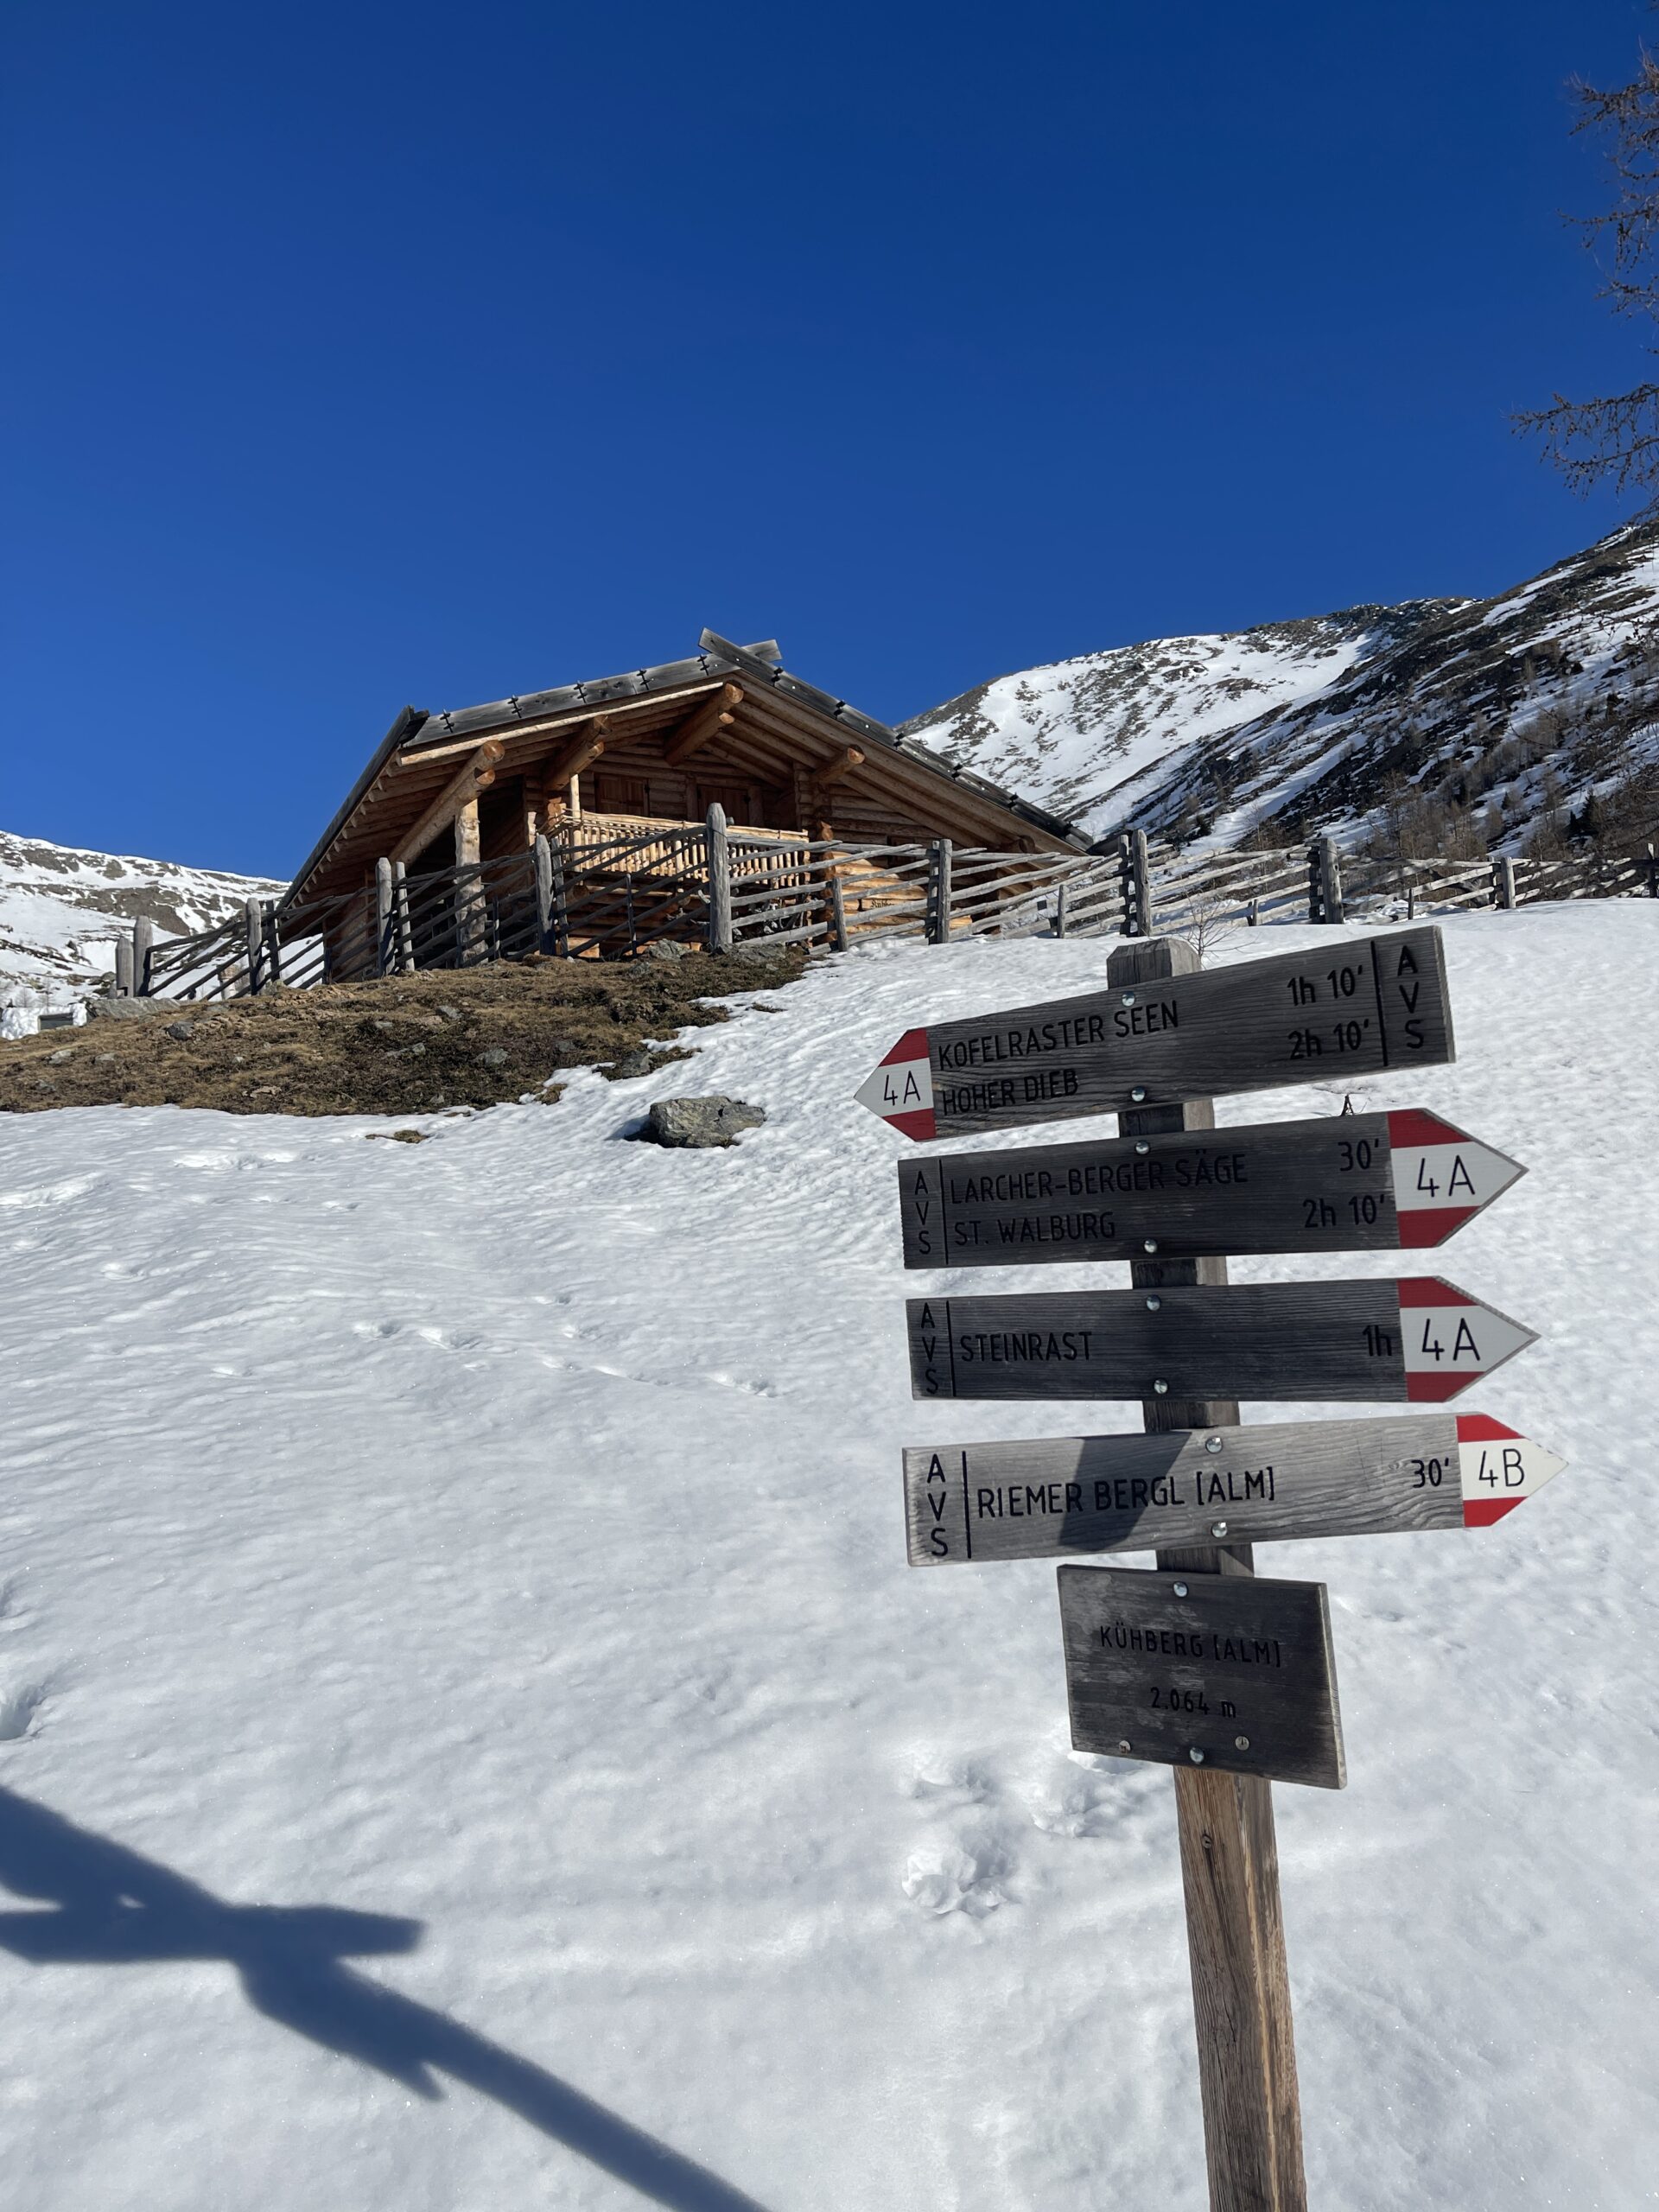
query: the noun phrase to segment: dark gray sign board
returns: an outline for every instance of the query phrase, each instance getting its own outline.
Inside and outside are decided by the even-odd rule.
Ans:
[[[1345,1769],[1325,1586],[1237,1575],[1138,1572],[1063,1565],[1058,1572],[1073,1746],[1079,1751],[1180,1765],[1198,1765],[1325,1788],[1344,1787]]]
[[[908,1447],[903,1454],[908,1554],[912,1566],[985,1562],[1094,1553],[1491,1526],[1541,1488],[1565,1464],[1554,1454],[1487,1415],[1432,1412],[1405,1416]]]
[[[1440,931],[1427,925],[1355,941],[1346,939],[1255,962],[1181,975],[906,1032],[855,1095],[907,1135],[923,1141],[1128,1109],[1137,1105],[1431,1066],[1455,1058]]]
[[[1440,1278],[1423,1277],[916,1299],[906,1301],[913,1396],[1020,1399],[1265,1399],[1440,1402],[1452,1397],[1534,1341],[1535,1334]]]
[[[1525,1172],[1517,1163],[1421,1109],[1115,1140],[912,1158],[896,1162],[906,1265],[912,1268],[1254,1254],[1427,1248],[1442,1243]]]

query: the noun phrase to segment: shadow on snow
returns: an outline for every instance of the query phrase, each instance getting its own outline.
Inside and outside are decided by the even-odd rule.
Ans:
[[[753,2200],[553,2075],[432,2010],[359,1976],[341,1962],[347,1957],[410,1952],[421,1938],[419,1921],[325,1907],[251,1907],[228,1904],[178,1874],[0,1787],[0,1882],[18,1895],[49,1900],[55,1909],[0,1913],[0,1948],[32,1963],[114,1965],[172,1961],[223,1961],[237,1969],[250,2002],[270,2018],[324,2047],[382,2071],[426,2098],[441,2097],[437,2071],[487,2097],[671,2212],[763,2212]]]

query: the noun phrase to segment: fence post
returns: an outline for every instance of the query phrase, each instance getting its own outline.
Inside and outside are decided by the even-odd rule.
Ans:
[[[1055,938],[1064,939],[1067,934],[1067,883],[1062,879],[1057,888],[1053,929]]]
[[[712,953],[729,953],[733,944],[729,853],[726,817],[722,807],[716,802],[709,806],[706,819],[706,846],[708,883],[708,950]]]
[[[150,964],[153,948],[154,924],[148,917],[140,917],[134,923],[132,939],[134,973],[134,991],[137,995],[149,995],[151,992]]]
[[[1649,898],[1659,899],[1659,856],[1652,842],[1648,842],[1645,849],[1646,893]]]
[[[844,953],[848,948],[848,938],[843,888],[838,869],[832,867],[830,877],[831,941],[833,950]]]
[[[1137,830],[1119,837],[1120,875],[1122,896],[1122,934],[1127,938],[1146,938],[1152,931],[1152,891],[1147,841],[1145,831]]]
[[[1516,863],[1510,857],[1495,857],[1492,863],[1494,906],[1500,910],[1512,910],[1516,906]]]
[[[134,962],[132,944],[128,937],[118,938],[115,944],[114,993],[117,997],[129,998],[133,995]]]
[[[245,902],[245,916],[248,992],[250,995],[257,995],[263,985],[263,916],[259,899],[251,898]]]
[[[263,907],[263,926],[267,983],[276,985],[282,980],[280,934],[276,918],[277,901],[265,901]]]
[[[1344,920],[1339,856],[1334,841],[1327,836],[1315,839],[1309,848],[1309,921],[1338,924]]]
[[[398,973],[413,973],[416,967],[405,864],[398,861],[393,864],[395,925],[396,928]]]
[[[937,838],[930,847],[925,925],[925,941],[934,945],[949,943],[951,892],[951,840]]]
[[[395,966],[394,925],[395,904],[395,879],[391,859],[382,856],[375,863],[376,945],[376,975],[383,977]]]
[[[550,843],[544,834],[538,833],[534,840],[533,858],[538,950],[545,956],[555,951],[553,869],[553,856]]]

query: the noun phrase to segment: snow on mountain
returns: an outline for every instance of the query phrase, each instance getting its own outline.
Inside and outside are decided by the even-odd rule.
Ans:
[[[975,689],[905,725],[904,734],[935,746],[949,758],[1048,807],[1098,836],[1121,825],[1126,817],[1125,790],[1153,789],[1193,741],[1330,689],[1357,665],[1452,602],[1423,601],[1396,608],[1366,607],[1230,633],[1160,639],[1096,653],[999,678]]]
[[[1135,1406],[912,1402],[904,1353],[904,1296],[986,1281],[903,1271],[893,1163],[917,1155],[850,1094],[906,1027],[1099,987],[1097,940],[861,950],[687,1042],[696,1059],[622,1087],[575,1071],[563,1101],[422,1122],[425,1143],[373,1141],[388,1126],[112,1108],[0,1119],[0,1338],[7,1350],[0,1560],[0,2146],[10,2202],[31,2212],[1173,2212],[1206,2201],[1172,1790],[1164,1770],[1071,1753],[1052,1565],[907,1569],[898,1458],[903,1443],[1139,1427]],[[1264,1547],[1262,1572],[1329,1583],[1351,1786],[1275,1791],[1313,2202],[1344,2212],[1631,2209],[1650,2197],[1659,2108],[1650,2041],[1659,1928],[1649,1898],[1656,1755],[1642,1656],[1651,1638],[1649,1387],[1659,1295],[1646,1229],[1659,1205],[1651,1000],[1659,905],[1631,900],[1448,917],[1444,930],[1460,1052],[1455,1065],[1364,1084],[1361,1104],[1429,1107],[1529,1164],[1530,1173],[1427,1263],[1541,1331],[1541,1340],[1466,1399],[1568,1456],[1566,1472],[1493,1529]],[[770,1114],[732,1153],[671,1153],[616,1140],[653,1096],[724,1090]],[[1394,1274],[1379,1255],[1237,1263],[1244,1281]],[[1223,1102],[1224,1121],[1338,1112],[1340,1086]],[[1001,1291],[1122,1283],[1119,1268],[1007,1270]],[[1300,926],[1237,934],[1223,959],[1343,937]]]
[[[1275,625],[1230,636],[1154,641],[1002,678],[923,716],[907,728],[975,771],[1005,777],[1100,836],[1128,824],[1229,845],[1255,831],[1287,842],[1325,829],[1357,842],[1405,800],[1426,811],[1447,850],[1457,831],[1484,848],[1516,851],[1546,823],[1567,820],[1591,800],[1616,808],[1637,835],[1659,807],[1659,523],[1632,524],[1491,601],[1427,600]]]
[[[250,896],[275,897],[286,887],[275,882],[142,858],[109,855],[0,833],[0,1002],[36,995],[56,1004],[87,995],[113,969],[115,943],[141,915],[149,917],[160,935],[179,935],[209,927],[229,918]]]

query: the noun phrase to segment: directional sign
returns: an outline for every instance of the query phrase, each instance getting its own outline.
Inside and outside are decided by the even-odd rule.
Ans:
[[[908,1300],[906,1305],[912,1392],[916,1397],[1039,1399],[1224,1398],[1440,1402],[1454,1396],[1535,1339],[1535,1333],[1437,1277]]]
[[[1518,1163],[1421,1109],[1111,1141],[910,1159],[896,1163],[906,1267],[937,1268],[1199,1255],[1406,1249],[1439,1245],[1526,1172]]]
[[[1327,1788],[1344,1787],[1345,1772],[1325,1590],[1321,1584],[1264,1580],[1245,1575],[1154,1573],[1069,1565],[1058,1569],[1073,1745],[1077,1750],[1185,1766],[1201,1765]]]
[[[906,1032],[855,1096],[912,1139],[926,1140],[1121,1110],[1139,1105],[1439,1065],[1455,1058],[1440,930],[1431,925],[1160,980]]]
[[[1438,1413],[1373,1419],[912,1447],[903,1453],[909,1560],[912,1566],[978,1562],[1124,1550],[1485,1527],[1509,1514],[1551,1479],[1565,1461],[1488,1415]]]

